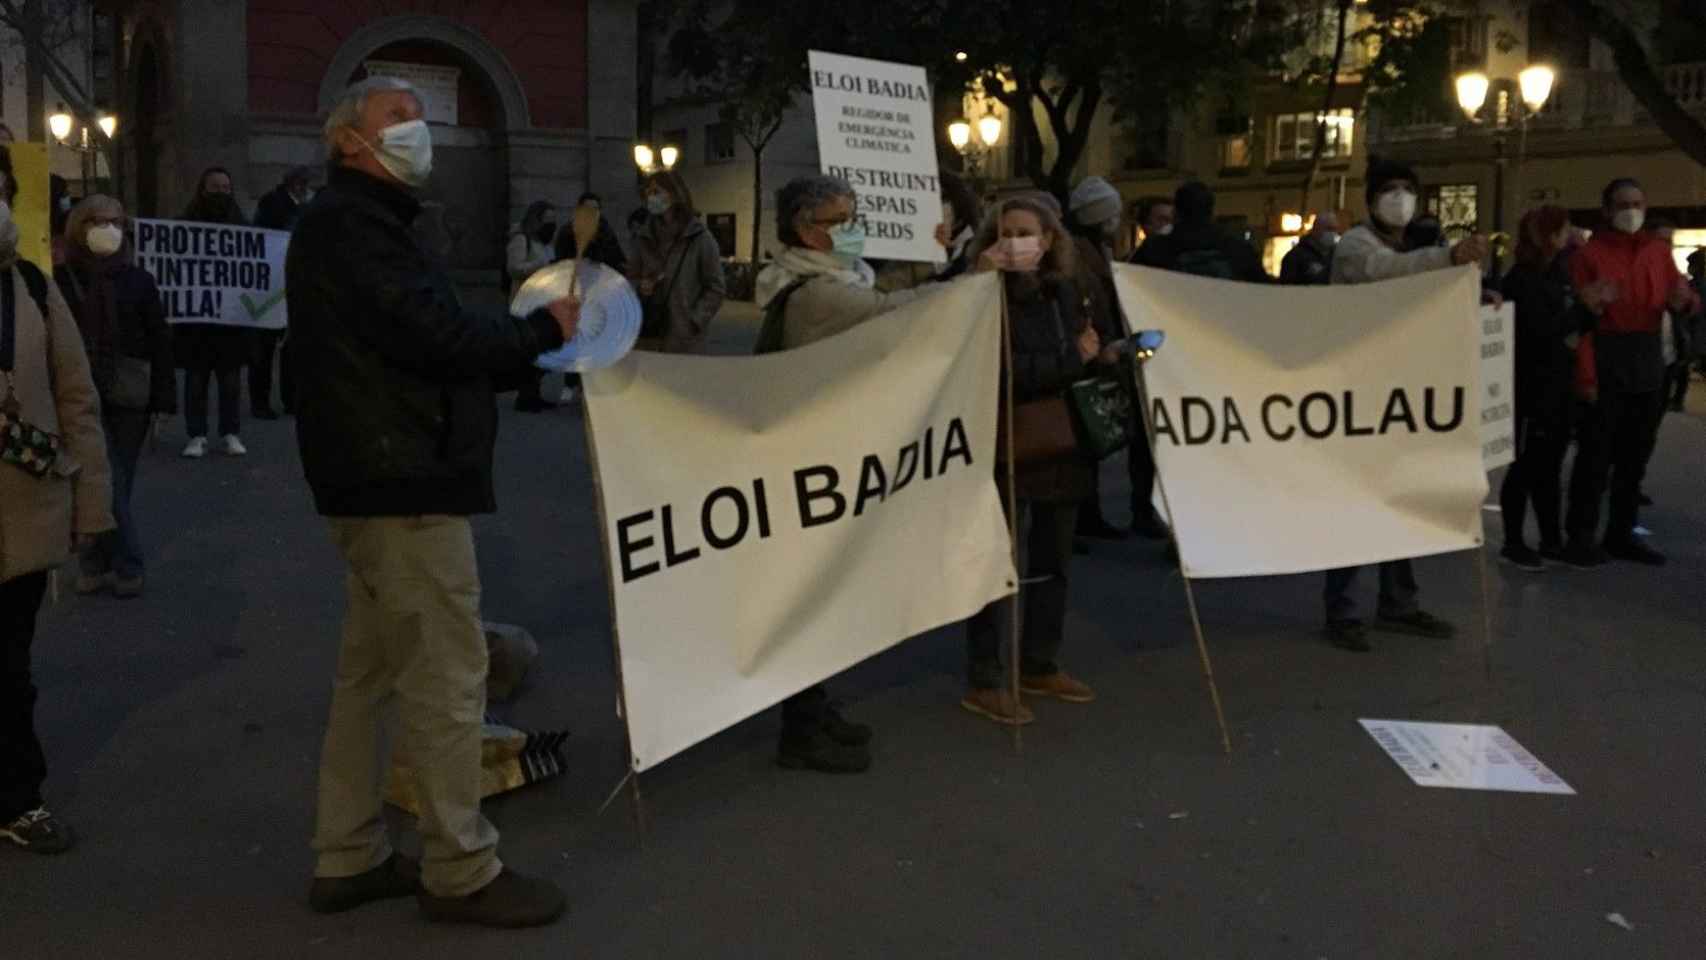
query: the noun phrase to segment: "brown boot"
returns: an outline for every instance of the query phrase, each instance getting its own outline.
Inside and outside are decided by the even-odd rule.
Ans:
[[[1033,712],[1021,702],[1017,701],[1007,689],[984,688],[970,690],[960,703],[963,708],[1003,725],[1020,726],[1032,723],[1035,719]]]
[[[1040,675],[1021,675],[1021,691],[1026,695],[1051,697],[1072,703],[1088,703],[1097,699],[1094,691],[1087,685],[1070,676],[1064,671],[1058,670],[1052,673]]]

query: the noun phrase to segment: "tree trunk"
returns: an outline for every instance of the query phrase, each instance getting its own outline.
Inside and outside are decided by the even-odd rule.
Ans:
[[[1312,195],[1319,172],[1325,145],[1328,125],[1326,119],[1332,109],[1337,93],[1347,40],[1348,21],[1354,0],[1338,0],[1338,13],[1336,41],[1321,110],[1316,123],[1314,146],[1308,169],[1301,187],[1299,215],[1306,217],[1310,209]]]
[[[1706,124],[1683,108],[1666,88],[1662,77],[1652,63],[1639,37],[1625,20],[1591,0],[1568,0],[1568,5],[1593,35],[1612,48],[1620,77],[1661,130],[1667,134],[1684,153],[1701,165],[1706,165]]]

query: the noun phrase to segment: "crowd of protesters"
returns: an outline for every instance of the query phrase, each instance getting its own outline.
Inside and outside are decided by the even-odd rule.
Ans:
[[[428,918],[500,926],[546,924],[565,909],[561,890],[503,866],[496,829],[480,813],[481,722],[487,666],[472,516],[494,511],[495,393],[511,385],[524,412],[550,409],[532,359],[575,337],[581,304],[566,296],[524,316],[463,306],[442,263],[411,232],[432,167],[431,131],[407,82],[373,77],[349,88],[325,123],[326,174],[294,169],[258,205],[255,225],[294,232],[286,268],[291,303],[288,335],[203,323],[167,324],[153,279],[135,264],[126,212],[114,198],[53,192],[63,264],[49,278],[17,256],[18,228],[0,205],[6,416],[64,439],[59,457],[43,476],[0,464],[0,646],[0,837],[41,853],[69,848],[74,835],[40,797],[46,765],[34,727],[29,651],[49,572],[78,551],[78,594],[141,595],[146,561],[131,496],[151,419],[178,412],[175,368],[184,369],[185,457],[242,453],[239,371],[249,366],[251,414],[272,419],[272,371],[283,335],[283,408],[296,416],[298,451],[314,500],[347,567],[346,620],[321,759],[310,905],[331,913],[392,897],[415,896]],[[1516,307],[1516,459],[1502,483],[1503,559],[1525,570],[1597,566],[1611,559],[1662,565],[1640,522],[1643,478],[1665,410],[1679,407],[1702,341],[1703,254],[1683,277],[1636,181],[1609,183],[1591,236],[1550,205],[1523,215],[1512,267],[1483,288]],[[1003,373],[1020,403],[1059,395],[1078,378],[1130,364],[1132,332],[1113,287],[1115,261],[1237,282],[1273,283],[1251,244],[1216,221],[1214,194],[1200,181],[1138,204],[1134,244],[1121,194],[1103,178],[1085,178],[1066,199],[1028,191],[986,208],[961,178],[944,175],[940,265],[922,283],[885,290],[867,259],[854,187],[830,175],[799,178],[777,194],[777,252],[756,279],[761,351],[787,351],[831,337],[974,273],[998,273],[1012,316],[1012,350]],[[1086,456],[1018,467],[1006,500],[1022,531],[1022,604],[995,603],[967,621],[966,711],[1005,725],[1034,722],[1024,696],[1089,704],[1095,691],[1061,667],[1072,558],[1088,539],[1170,536],[1150,502],[1156,467],[1140,417],[1130,424],[1131,518],[1120,527],[1102,513],[1097,461]],[[647,176],[625,251],[594,193],[581,195],[568,219],[550,199],[532,202],[508,235],[507,293],[556,261],[583,257],[626,275],[643,304],[642,349],[699,354],[726,293],[719,250],[679,173]],[[1403,164],[1376,159],[1367,171],[1364,221],[1324,210],[1282,263],[1281,284],[1355,284],[1485,263],[1490,240],[1475,234],[1449,244],[1421,209],[1422,180]],[[845,718],[821,685],[785,701],[776,760],[785,767],[854,774],[870,768],[872,729]],[[386,710],[399,714],[396,736],[417,765],[422,857],[397,852],[381,812]],[[1409,560],[1380,564],[1374,631],[1446,639],[1455,628],[1424,610]],[[1325,574],[1325,638],[1346,651],[1370,651],[1370,630],[1357,615],[1355,568]],[[212,167],[201,175],[184,220],[244,225],[229,171]],[[1020,607],[1019,697],[1001,683],[1001,619]],[[208,389],[217,382],[217,434],[209,430]],[[8,203],[18,191],[7,161],[1,171]],[[1535,550],[1524,536],[1531,510],[1540,536]],[[1566,497],[1564,460],[1577,449]]]

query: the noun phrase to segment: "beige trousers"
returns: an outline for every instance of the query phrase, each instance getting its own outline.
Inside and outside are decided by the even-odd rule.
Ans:
[[[423,887],[435,896],[462,896],[481,889],[500,873],[496,830],[480,813],[482,727],[488,652],[479,616],[480,588],[470,521],[460,516],[331,519],[331,535],[347,562],[347,606],[340,657],[321,760],[316,833],[317,877],[349,877],[382,864],[392,853],[382,814],[383,776],[388,767],[386,725],[393,706],[397,748],[418,772]]]

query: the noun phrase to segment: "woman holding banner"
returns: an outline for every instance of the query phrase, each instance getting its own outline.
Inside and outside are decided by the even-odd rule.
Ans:
[[[206,455],[208,436],[208,387],[216,378],[218,387],[218,426],[223,452],[234,457],[248,453],[240,438],[241,424],[241,374],[252,350],[251,330],[213,323],[179,323],[173,333],[177,360],[185,370],[185,419],[190,439],[182,455],[196,460]],[[216,166],[203,172],[194,198],[181,219],[196,222],[244,225],[248,223],[232,193],[233,185],[229,172]]]
[[[1110,330],[1105,344],[1071,278],[1075,267],[1074,243],[1049,204],[1036,197],[1022,196],[1007,200],[981,228],[971,253],[978,270],[1001,270],[1006,287],[1011,346],[1008,370],[1016,405],[1058,399],[1070,384],[1084,377],[1091,365],[1118,363],[1121,345]],[[1055,661],[1062,643],[1068,596],[1068,571],[1079,504],[1094,491],[1094,463],[1083,457],[1017,464],[1014,481],[1020,529],[1027,528],[1020,673],[1022,693],[1082,704],[1095,700],[1093,689],[1062,671]],[[992,604],[968,621],[968,692],[960,703],[965,709],[1004,725],[1032,723],[1035,714],[1002,685],[1000,612],[1006,600]],[[1015,447],[1025,446],[1025,437],[1015,436]]]
[[[112,476],[112,509],[117,529],[100,535],[81,552],[77,593],[91,594],[110,588],[120,599],[141,596],[144,583],[144,558],[130,499],[151,416],[176,413],[172,338],[153,276],[135,264],[134,249],[125,232],[126,214],[118,200],[97,194],[78,203],[67,219],[65,234],[66,264],[55,271],[55,278],[81,330],[93,380],[101,400],[101,419]]]

